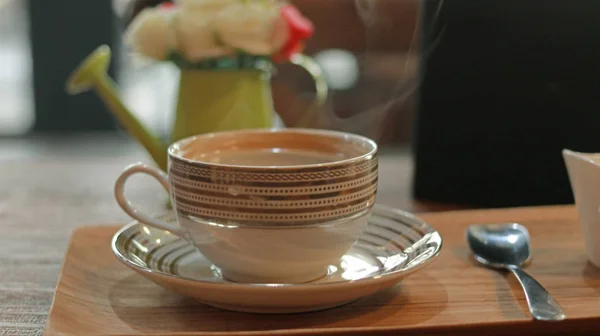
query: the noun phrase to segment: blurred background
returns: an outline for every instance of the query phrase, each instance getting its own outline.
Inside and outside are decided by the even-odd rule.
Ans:
[[[401,180],[389,193],[408,194],[420,199],[472,206],[496,207],[572,203],[573,199],[561,152],[565,148],[586,152],[600,152],[600,61],[600,31],[596,26],[600,2],[585,0],[552,0],[525,2],[486,2],[467,0],[291,0],[316,28],[304,51],[320,64],[331,90],[327,106],[316,113],[308,113],[315,93],[314,82],[304,70],[292,64],[279,65],[272,79],[273,97],[277,113],[285,125],[333,129],[365,135],[377,140],[393,164],[386,165]],[[48,147],[44,137],[69,134],[105,134],[109,136],[77,138],[84,154],[121,155],[124,144],[135,146],[92,91],[72,97],[65,92],[65,81],[76,66],[100,44],[109,44],[113,52],[110,74],[119,83],[124,101],[145,124],[166,138],[171,128],[179,72],[172,64],[141,64],[133,60],[121,43],[130,0],[59,0],[0,0],[0,157],[28,156],[15,148],[28,148],[41,155],[53,155],[57,150],[72,151],[74,142],[63,139],[60,146]],[[37,139],[35,143],[14,139]]]
[[[95,94],[90,92],[79,96],[69,96],[64,91],[64,84],[69,73],[98,45],[104,43],[110,45],[113,51],[111,74],[120,85],[125,102],[148,126],[167,136],[171,126],[175,99],[178,70],[170,64],[135,64],[121,44],[129,0],[76,1],[0,0],[0,9],[0,135],[12,137],[35,134],[86,132],[114,132],[118,127]],[[417,58],[415,42],[418,12],[418,0],[362,0],[358,1],[336,0],[300,0],[292,2],[315,24],[316,33],[307,46],[306,53],[314,57],[323,69],[331,89],[329,106],[316,118],[304,119],[304,126],[341,129],[371,136],[386,144],[410,141]],[[285,124],[293,126],[304,116],[314,93],[314,84],[306,72],[293,65],[282,65],[272,80],[276,110]]]

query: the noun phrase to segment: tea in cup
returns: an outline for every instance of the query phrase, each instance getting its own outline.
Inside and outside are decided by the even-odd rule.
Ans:
[[[195,136],[181,140],[171,145],[168,150],[168,175],[159,169],[142,163],[131,165],[119,177],[115,186],[115,195],[118,203],[131,217],[147,225],[170,231],[187,239],[231,281],[249,283],[299,283],[311,281],[326,275],[328,266],[343,256],[357,240],[365,228],[376,198],[378,175],[378,148],[373,140],[358,135],[334,131],[301,129],[279,129],[275,130],[244,130],[220,132]],[[158,179],[171,196],[179,227],[174,227],[136,209],[124,195],[125,184],[128,178],[135,173],[146,173]]]

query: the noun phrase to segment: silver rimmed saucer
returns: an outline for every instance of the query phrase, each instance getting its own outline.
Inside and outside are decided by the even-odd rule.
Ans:
[[[113,237],[112,250],[120,261],[130,268],[164,288],[215,307],[238,311],[260,313],[291,313],[313,311],[335,307],[394,286],[404,278],[430,264],[441,251],[442,239],[438,232],[424,221],[410,213],[376,204],[366,230],[357,242],[337,263],[330,265],[326,276],[312,282],[299,284],[256,284],[231,282],[223,278],[218,268],[213,265],[186,240],[167,231],[160,230],[135,222],[128,224]],[[174,214],[165,214],[161,219],[176,223]]]

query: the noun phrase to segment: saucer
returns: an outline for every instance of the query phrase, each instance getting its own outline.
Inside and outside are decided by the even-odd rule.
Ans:
[[[259,313],[295,313],[321,310],[336,307],[394,286],[404,278],[429,264],[439,255],[442,245],[442,239],[438,232],[424,221],[410,213],[376,204],[364,233],[349,251],[336,263],[329,265],[326,276],[311,282],[299,284],[261,284],[232,282],[224,278],[217,267],[213,265],[186,240],[167,231],[155,229],[138,222],[131,222],[114,235],[112,242],[112,250],[119,260],[133,270],[168,290],[197,300],[213,307],[236,311]],[[175,213],[158,216],[167,222],[176,224]]]

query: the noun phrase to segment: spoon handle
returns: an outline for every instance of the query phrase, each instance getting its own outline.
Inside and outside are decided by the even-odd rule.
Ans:
[[[530,312],[535,319],[551,321],[562,320],[567,317],[559,305],[546,289],[538,282],[519,267],[508,267],[516,277],[522,286],[524,291]]]

